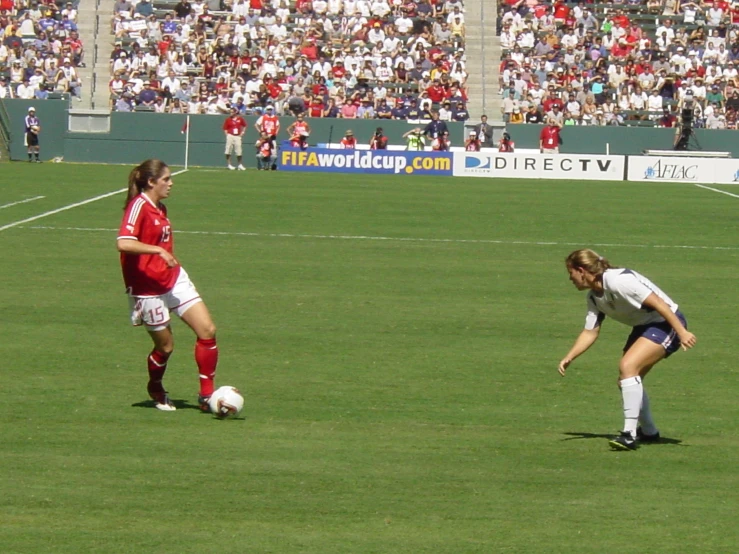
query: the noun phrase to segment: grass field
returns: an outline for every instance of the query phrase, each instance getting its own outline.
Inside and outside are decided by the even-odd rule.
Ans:
[[[130,327],[114,241],[122,212],[123,195],[116,195],[0,231],[3,281],[0,402],[3,425],[0,549],[4,553],[156,552],[343,553],[737,553],[738,477],[736,274],[739,264],[738,199],[688,185],[317,175],[191,170],[177,177],[168,205],[176,234],[176,251],[215,316],[221,350],[218,383],[239,386],[248,401],[243,420],[219,421],[192,408],[198,391],[191,332],[175,321],[177,346],[165,381],[180,410],[160,413],[147,402],[145,359],[151,344],[144,331]],[[569,283],[562,261],[572,249],[593,245],[613,262],[644,272],[679,302],[700,342],[654,369],[646,382],[664,442],[627,453],[610,452],[606,441],[622,424],[616,362],[629,329],[607,322],[598,343],[560,379],[555,368],[583,325],[585,298]],[[123,188],[129,167],[15,164],[1,166],[0,227]]]

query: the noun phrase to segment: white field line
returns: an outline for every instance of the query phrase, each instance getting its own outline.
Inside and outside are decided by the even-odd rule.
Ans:
[[[2,205],[0,205],[0,209],[4,209],[13,206],[21,204],[26,203],[45,198],[45,196],[38,196],[30,198]]]
[[[21,225],[65,211],[103,199],[112,196],[128,191],[127,187],[115,191],[93,197],[89,199],[58,208],[54,210],[48,211],[38,215],[11,223],[0,227],[0,232]],[[173,176],[181,174],[187,171],[187,169],[172,173]]]
[[[731,193],[704,185],[700,184],[695,184],[697,187],[715,192],[730,196],[735,198],[739,198],[739,195]]]
[[[278,233],[237,232],[201,231],[189,231],[177,230],[174,234],[186,234],[212,236],[254,237],[271,238],[288,238],[357,241],[374,241],[436,243],[510,245],[537,246],[582,246],[582,243],[569,242],[480,239],[457,239],[435,238],[371,236],[357,235],[330,235]],[[658,249],[708,250],[739,251],[739,246],[662,245],[615,243],[587,243],[596,247],[608,247]],[[65,227],[45,226],[29,226],[28,229],[62,231],[85,232],[99,232],[116,233],[119,229],[107,228]]]

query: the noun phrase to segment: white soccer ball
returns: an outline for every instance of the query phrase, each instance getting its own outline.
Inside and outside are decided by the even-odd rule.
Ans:
[[[223,386],[214,391],[209,400],[209,406],[212,413],[219,419],[224,419],[234,417],[240,413],[244,406],[244,399],[239,390],[231,386]]]

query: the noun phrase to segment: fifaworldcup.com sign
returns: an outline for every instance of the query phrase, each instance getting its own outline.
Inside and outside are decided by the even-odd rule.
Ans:
[[[344,150],[317,148],[310,148],[304,151],[292,148],[283,148],[278,154],[278,169],[284,171],[324,172],[381,174],[402,174],[452,176],[452,154],[447,152],[410,152],[379,150]]]
[[[575,179],[579,180],[623,180],[625,168],[625,156],[588,155],[565,154],[483,153],[455,152],[454,157],[453,172],[455,176],[514,178]]]

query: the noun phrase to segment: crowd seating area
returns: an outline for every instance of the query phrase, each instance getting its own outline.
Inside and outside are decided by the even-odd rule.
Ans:
[[[44,99],[49,98],[60,98],[69,94],[81,100],[81,83],[76,69],[84,64],[84,50],[77,28],[77,9],[79,0],[68,2],[64,0],[0,0],[0,35],[2,39],[0,46],[0,98]]]
[[[155,0],[142,0],[136,5],[119,0],[113,19],[115,47],[111,56],[110,107],[119,111],[226,114],[233,105],[243,114],[259,114],[270,106],[279,114],[303,114],[312,117],[387,119],[424,119],[437,109],[441,119],[463,121],[468,118],[464,45],[464,10],[461,0],[234,0],[218,3]]]
[[[500,68],[503,119],[510,124],[543,122],[553,118],[564,125],[627,125],[672,127],[679,123],[692,104],[695,127],[736,129],[739,110],[738,72],[739,68],[739,2],[688,0],[632,0],[602,4],[590,3],[540,2],[536,0],[510,0],[499,8],[498,30],[504,50]]]

